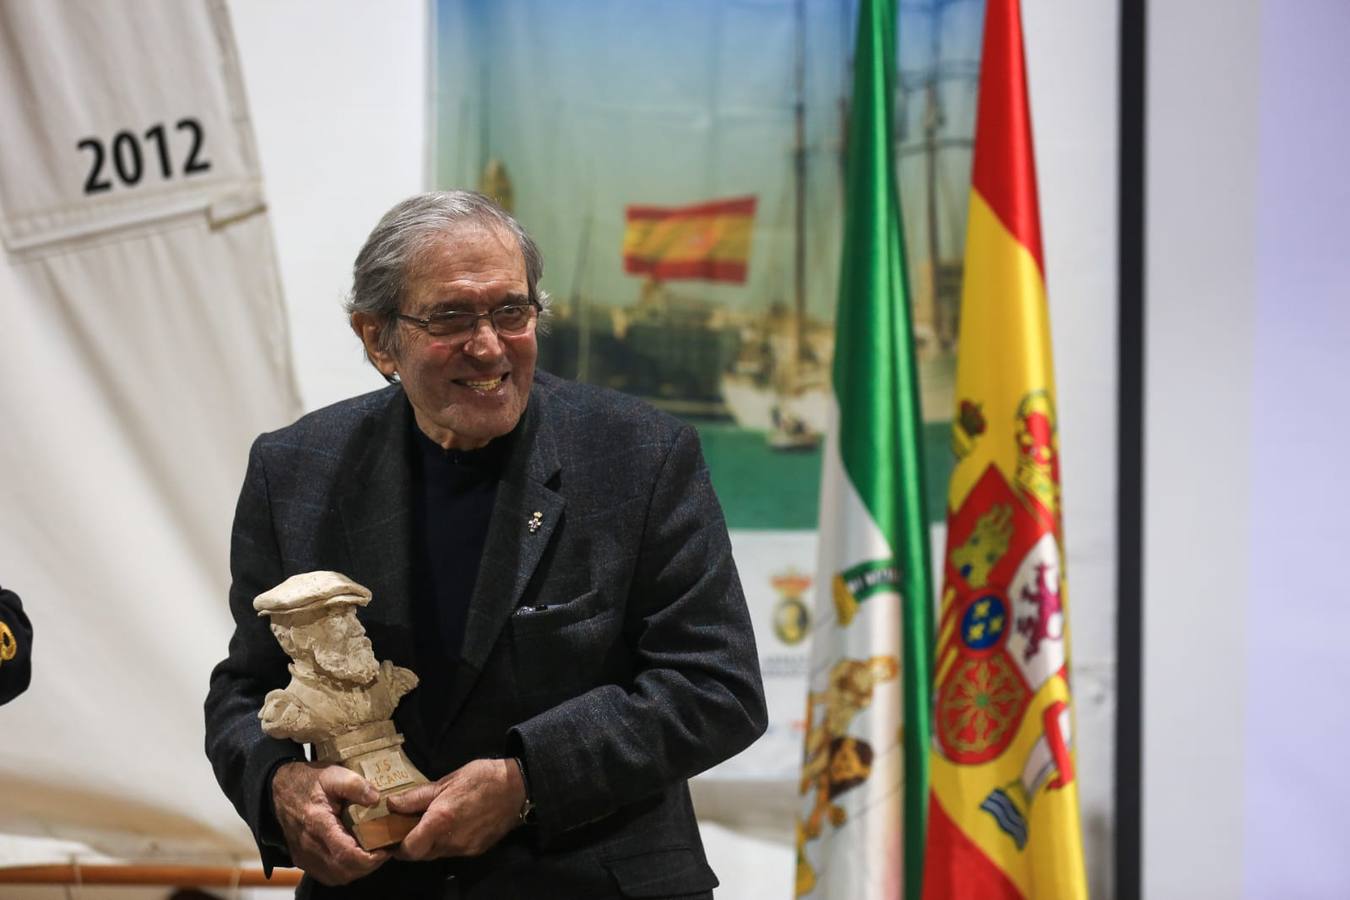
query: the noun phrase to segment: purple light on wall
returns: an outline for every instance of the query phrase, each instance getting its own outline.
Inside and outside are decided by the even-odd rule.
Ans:
[[[1350,6],[1342,0],[1305,0],[1299,3],[1264,2],[1262,11],[1256,341],[1254,356],[1251,497],[1253,532],[1246,650],[1248,669],[1245,751],[1244,881],[1246,898],[1345,897],[1350,889],[1350,855],[1346,851],[1350,797],[1350,606],[1344,586],[1350,579],[1350,169],[1346,88],[1350,83]],[[1243,564],[1236,560],[1215,561],[1217,565]]]

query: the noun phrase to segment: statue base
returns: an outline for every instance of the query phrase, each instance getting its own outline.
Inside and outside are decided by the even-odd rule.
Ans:
[[[317,761],[340,764],[363,777],[380,792],[380,800],[373,806],[349,804],[342,813],[343,820],[362,848],[368,851],[399,843],[418,822],[420,817],[389,812],[386,801],[388,797],[428,782],[427,778],[414,766],[402,749],[404,737],[396,731],[391,720],[363,726],[315,745]]]

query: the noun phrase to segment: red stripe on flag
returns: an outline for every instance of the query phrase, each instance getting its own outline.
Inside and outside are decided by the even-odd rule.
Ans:
[[[677,207],[631,206],[626,207],[626,217],[628,221],[714,215],[755,215],[757,196],[749,196],[725,200],[711,201],[690,206]]]
[[[1074,762],[1066,740],[1060,728],[1060,717],[1069,707],[1064,701],[1056,701],[1046,708],[1043,715],[1044,732],[1058,772],[1049,785],[1050,790],[1059,790],[1072,783],[1075,777]]]
[[[1044,263],[1038,208],[1036,176],[1025,67],[1019,0],[987,0],[982,55],[972,185],[984,198],[999,219],[1030,253],[1044,274]]]
[[[697,279],[742,283],[746,280],[747,264],[742,261],[723,261],[704,259],[670,261],[645,259],[632,256],[624,256],[624,270],[631,274],[649,274],[658,280]]]
[[[927,840],[928,847],[923,878],[923,900],[1022,900],[1022,894],[993,861],[963,833],[947,814],[936,797],[931,796]]]

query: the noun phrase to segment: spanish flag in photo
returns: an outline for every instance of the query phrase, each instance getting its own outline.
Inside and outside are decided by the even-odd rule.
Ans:
[[[1032,140],[1018,0],[987,0],[959,335],[953,444],[957,458],[948,493],[948,533],[934,659],[933,749],[930,761],[931,798],[923,896],[932,900],[1087,898],[1074,756],[1076,739],[1069,679],[1069,635],[1063,547],[1057,414]]]
[[[629,206],[626,210],[626,225],[623,243],[624,269],[631,274],[646,274],[657,280],[694,279],[738,283],[746,281],[756,196],[711,201],[684,207]]]

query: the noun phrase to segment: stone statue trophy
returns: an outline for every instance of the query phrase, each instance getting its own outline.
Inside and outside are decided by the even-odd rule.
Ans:
[[[412,763],[401,748],[405,738],[396,731],[391,718],[399,700],[419,683],[411,670],[376,660],[371,642],[356,615],[356,609],[371,602],[371,591],[334,571],[317,571],[295,575],[255,598],[253,606],[260,616],[268,616],[271,630],[292,661],[288,668],[292,676],[287,688],[269,691],[259,714],[263,731],[271,737],[314,744],[316,761],[339,764],[359,774],[381,793],[375,806],[347,805],[341,816],[363,849],[370,850],[398,843],[416,825],[417,817],[389,812],[386,798],[429,780]]]

